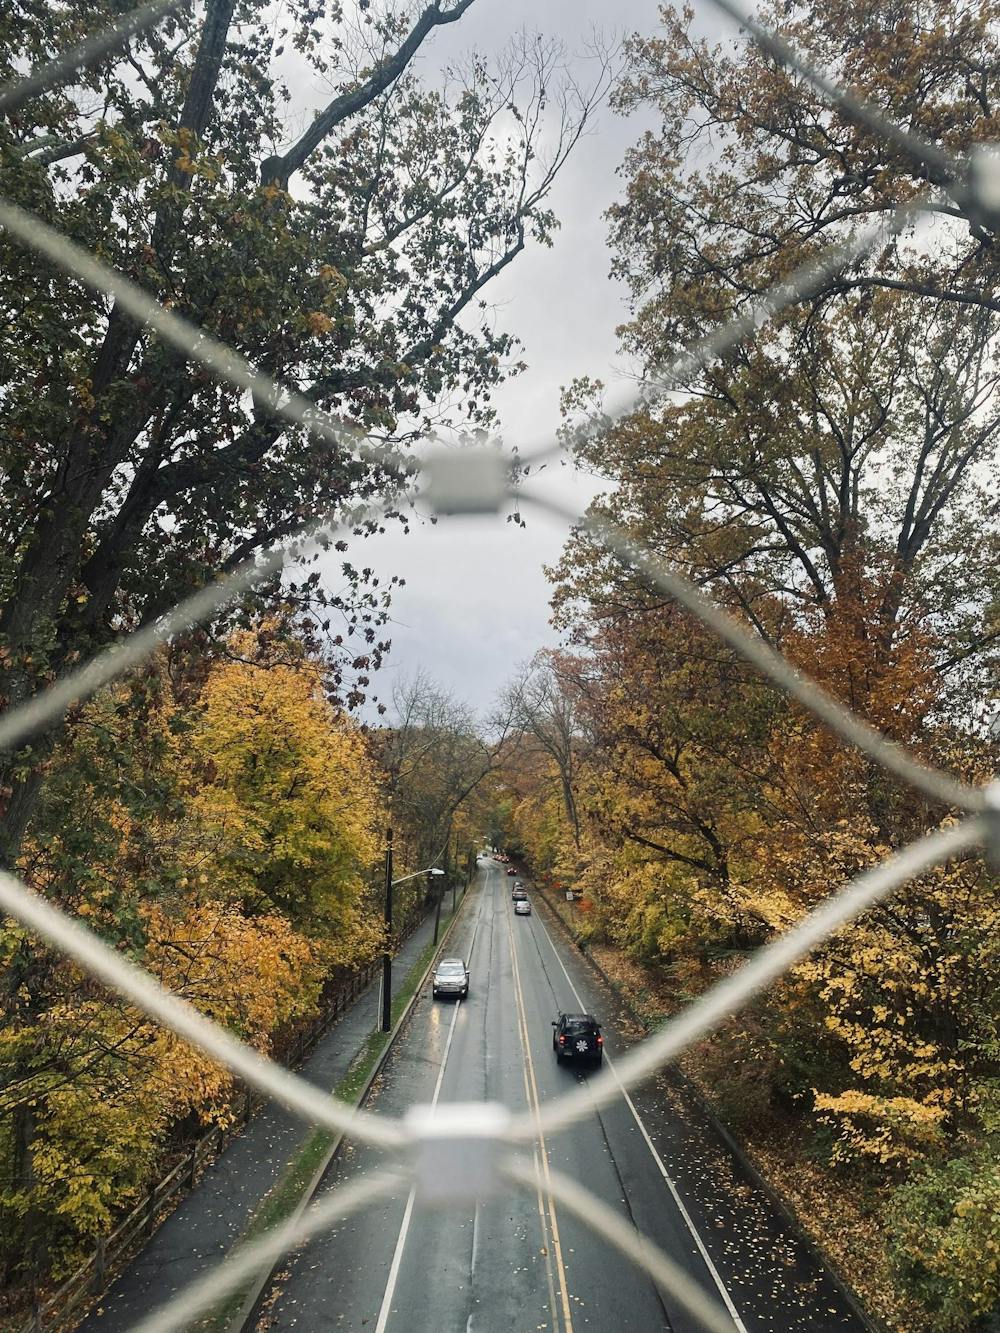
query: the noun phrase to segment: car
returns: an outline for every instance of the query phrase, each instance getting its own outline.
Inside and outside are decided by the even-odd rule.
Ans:
[[[514,911],[516,915],[531,915],[531,906],[526,896],[515,901],[514,906]]]
[[[461,998],[467,998],[469,991],[469,972],[463,960],[459,958],[446,958],[440,960],[434,973],[432,984],[433,995],[435,999],[446,996]]]
[[[603,1056],[603,1039],[598,1021],[593,1015],[577,1013],[560,1013],[558,1019],[552,1021],[553,1033],[553,1047],[559,1064],[568,1059],[578,1063],[588,1062],[601,1064]]]
[[[516,902],[527,900],[527,893],[522,887],[515,886],[511,893],[512,901]]]
[[[506,872],[508,876],[515,876],[516,872],[515,868],[509,865]]]

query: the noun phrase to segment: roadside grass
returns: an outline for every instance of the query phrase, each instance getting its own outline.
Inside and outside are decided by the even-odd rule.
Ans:
[[[294,1213],[303,1195],[339,1136],[337,1132],[321,1127],[312,1130],[250,1220],[233,1249],[241,1248],[286,1222]],[[402,984],[397,989],[392,1002],[390,1032],[372,1031],[332,1093],[335,1098],[350,1105],[356,1105],[366,1084],[390,1040],[391,1032],[417,990],[422,977],[457,911],[445,915],[443,910],[438,944],[429,943],[410,967]],[[245,1285],[193,1326],[203,1333],[224,1333],[236,1317],[246,1299],[249,1287]]]

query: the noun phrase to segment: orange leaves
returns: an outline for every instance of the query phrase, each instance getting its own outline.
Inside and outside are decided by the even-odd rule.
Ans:
[[[334,322],[329,316],[319,311],[314,311],[308,314],[306,321],[310,334],[317,337],[331,332],[334,327]]]
[[[174,915],[154,906],[147,913],[148,940],[145,964],[164,985],[262,1051],[268,1051],[272,1035],[282,1024],[311,1011],[318,995],[322,974],[317,948],[279,916],[248,918],[232,906],[206,905]],[[151,1030],[149,1058],[161,1064],[156,1074],[158,1094],[167,1113],[179,1117],[194,1109],[204,1121],[223,1114],[232,1077],[198,1051],[162,1029]]]
[[[199,906],[177,917],[157,906],[148,909],[146,965],[168,988],[198,1005],[208,1015],[263,1050],[267,1049],[272,1032],[283,1023],[310,1010],[318,992],[319,976],[316,947],[278,915],[247,918],[235,908],[214,904]]]

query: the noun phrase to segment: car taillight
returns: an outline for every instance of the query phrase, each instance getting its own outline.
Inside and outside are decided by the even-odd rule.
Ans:
[[[599,1033],[596,1038],[596,1042],[598,1046],[603,1046],[603,1038]]]
[[[564,1044],[566,1040],[566,1038],[564,1034],[559,1035],[559,1040],[560,1044]]]

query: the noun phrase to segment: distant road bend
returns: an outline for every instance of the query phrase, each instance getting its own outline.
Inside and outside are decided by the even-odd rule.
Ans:
[[[525,1333],[591,1330],[696,1333],[696,1326],[646,1277],[556,1205],[545,1186],[548,1168],[570,1174],[659,1244],[729,1311],[736,1333],[865,1333],[837,1286],[792,1234],[783,1219],[745,1177],[737,1162],[669,1078],[663,1077],[561,1134],[537,1143],[540,1183],[536,1198],[514,1190],[471,1209],[428,1210],[405,1194],[344,1221],[292,1258],[265,1307],[257,1328],[288,1331],[363,1330],[367,1333]],[[371,1105],[396,1116],[418,1102],[496,1100],[520,1110],[543,1102],[588,1074],[555,1063],[550,1022],[560,1010],[595,1012],[602,1021],[610,1061],[627,1046],[612,1002],[541,911],[515,918],[507,878],[496,864],[484,859],[447,951],[468,959],[472,984],[467,1001],[433,1001],[428,984],[390,1058]],[[336,1159],[320,1192],[379,1165],[380,1155],[362,1145],[350,1145]]]

